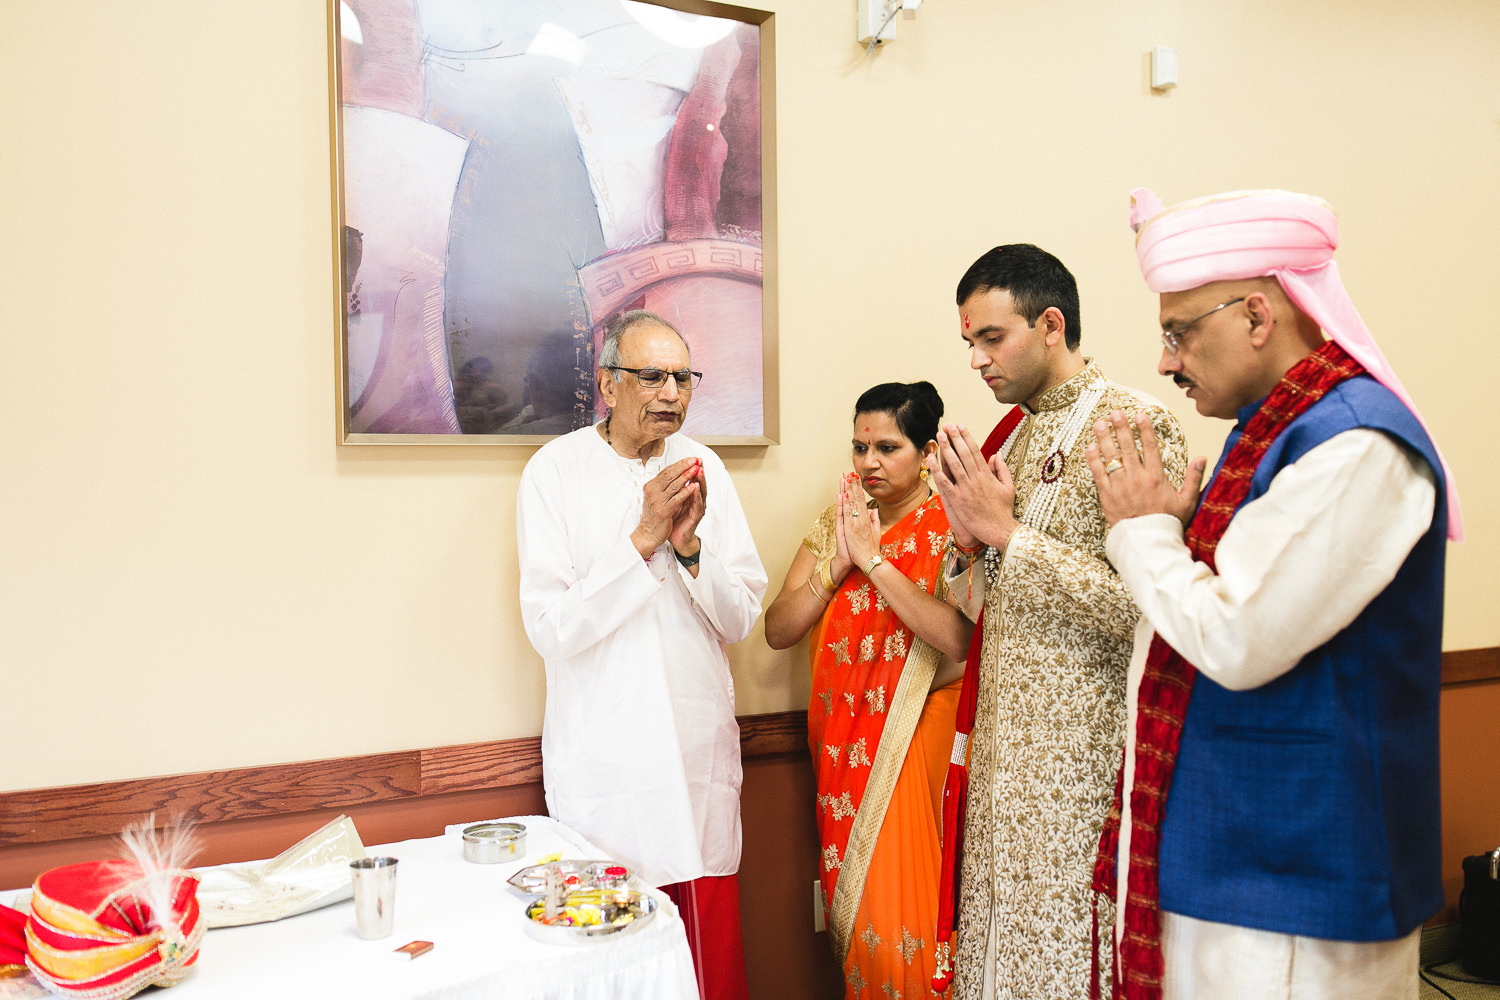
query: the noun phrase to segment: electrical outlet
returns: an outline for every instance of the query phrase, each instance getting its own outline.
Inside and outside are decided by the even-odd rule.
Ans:
[[[903,8],[902,0],[857,0],[857,41],[861,44],[869,44],[873,38],[883,43],[895,39],[895,14]]]

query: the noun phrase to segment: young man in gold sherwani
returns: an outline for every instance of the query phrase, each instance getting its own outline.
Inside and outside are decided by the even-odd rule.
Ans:
[[[1149,414],[1169,474],[1180,483],[1188,460],[1181,426],[1154,399],[1111,382],[1081,351],[1077,281],[1056,257],[1028,243],[997,247],[978,259],[958,284],[959,331],[975,368],[1000,402],[1018,405],[982,448],[962,424],[945,424],[929,468],[948,512],[955,542],[949,590],[980,623],[965,680],[972,709],[971,734],[961,706],[954,763],[961,766],[967,743],[968,796],[962,819],[945,830],[945,867],[957,856],[957,934],[953,997],[1053,1000],[1087,996],[1091,963],[1090,880],[1100,829],[1112,795],[1124,735],[1125,682],[1138,610],[1103,552],[1107,526],[1084,455],[1094,422],[1119,409]]]

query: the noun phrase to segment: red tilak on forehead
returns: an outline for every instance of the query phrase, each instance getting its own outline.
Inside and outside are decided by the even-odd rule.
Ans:
[[[970,319],[967,315],[963,315],[963,326],[966,330],[970,328]]]

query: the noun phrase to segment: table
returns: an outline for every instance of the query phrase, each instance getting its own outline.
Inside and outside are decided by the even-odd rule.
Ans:
[[[698,1000],[696,981],[683,924],[673,904],[653,889],[660,908],[649,925],[620,939],[571,946],[542,943],[528,936],[524,923],[525,900],[506,885],[507,878],[542,855],[561,850],[563,858],[607,858],[575,832],[548,817],[530,816],[503,819],[524,824],[528,830],[526,858],[505,864],[481,865],[463,861],[461,831],[468,823],[448,827],[443,836],[365,848],[370,855],[399,858],[394,933],[387,940],[365,941],[357,938],[352,900],[275,922],[209,930],[192,974],[167,992],[151,991],[144,995],[169,1000],[263,1000],[270,998],[359,998],[363,1000],[582,1000],[596,998],[636,1000]],[[416,960],[394,955],[394,949],[414,939],[434,941],[434,949]]]

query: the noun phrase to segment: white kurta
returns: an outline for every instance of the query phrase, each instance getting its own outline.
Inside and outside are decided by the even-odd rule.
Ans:
[[[1171,515],[1159,514],[1119,521],[1106,539],[1106,552],[1141,609],[1129,674],[1124,802],[1119,859],[1117,941],[1122,931],[1128,860],[1137,696],[1152,638],[1157,632],[1203,674],[1230,690],[1250,690],[1275,680],[1344,628],[1392,581],[1412,548],[1431,525],[1436,495],[1434,473],[1417,454],[1380,431],[1357,429],[1338,434],[1279,471],[1264,494],[1240,508],[1224,532],[1216,551],[1217,575],[1192,557],[1183,541],[1183,524]],[[1416,997],[1416,934],[1395,941],[1350,943],[1295,937],[1163,913],[1164,997],[1168,1000],[1195,998],[1289,998],[1334,996],[1317,983],[1296,978],[1320,967],[1345,990],[1336,996],[1373,998]],[[1253,981],[1244,981],[1245,969],[1257,970]],[[1393,964],[1405,971],[1392,977]]]
[[[747,636],[759,614],[767,580],[732,482],[720,460],[709,449],[680,434],[666,439],[663,454],[644,463],[620,457],[592,426],[550,441],[526,464],[517,506],[521,610],[527,635],[546,663],[547,690],[542,739],[545,793],[549,812],[657,885],[737,872],[741,847],[739,804],[741,770],[733,688],[724,646]],[[691,455],[702,459],[707,486],[707,511],[697,530],[702,546],[697,579],[682,568],[666,542],[645,562],[628,539],[639,521],[645,484],[665,467]]]

